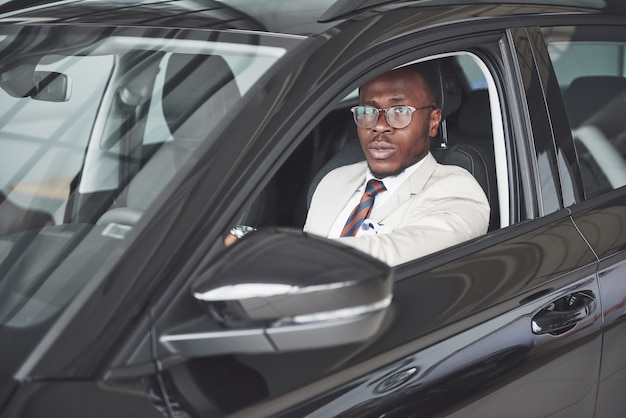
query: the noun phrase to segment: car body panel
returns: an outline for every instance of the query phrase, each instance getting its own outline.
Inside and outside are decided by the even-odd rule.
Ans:
[[[582,290],[590,290],[597,296],[599,291],[595,273],[595,257],[566,214],[564,220],[530,231],[523,225],[511,228],[525,231],[508,232],[506,239],[481,251],[459,258],[427,271],[413,274],[407,269],[397,272],[393,317],[384,333],[364,349],[360,349],[345,365],[326,378],[300,390],[311,402],[288,412],[297,415],[308,413],[319,416],[356,413],[363,416],[416,414],[420,416],[446,415],[473,416],[487,415],[516,416],[520,406],[535,398],[537,411],[569,411],[593,414],[599,367],[602,315],[599,307],[573,330],[557,336],[541,335],[530,336],[531,320],[543,307],[564,296]],[[558,397],[538,398],[552,382],[570,393],[577,393],[577,404],[572,405]],[[263,415],[277,414],[295,397],[290,394],[267,405],[253,408]],[[405,372],[407,378],[395,387],[385,388],[396,374]],[[325,384],[335,388],[327,394],[319,394]],[[585,267],[569,273],[582,260]],[[507,397],[508,403],[493,402],[499,397]],[[533,271],[524,267],[537,266]]]
[[[614,192],[616,196],[604,203],[591,206],[584,204],[578,205],[583,207],[573,215],[577,225],[601,260],[598,273],[603,304],[605,333],[598,398],[597,416],[618,416],[620,411],[624,404],[620,389],[623,382],[624,370],[623,356],[620,349],[623,340],[624,330],[624,299],[622,295],[624,286],[623,279],[626,272],[626,249],[623,244],[624,224],[626,213],[624,206],[626,202],[623,197]]]

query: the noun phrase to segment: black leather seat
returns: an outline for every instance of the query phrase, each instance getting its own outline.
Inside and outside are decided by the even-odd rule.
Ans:
[[[626,121],[623,116],[626,109],[626,78],[618,76],[583,76],[573,80],[563,95],[577,153],[581,172],[585,197],[589,198],[609,191],[622,184],[622,180],[624,173],[623,163],[624,135],[626,131]]]
[[[626,78],[617,76],[583,76],[573,80],[563,95],[564,100],[571,128],[574,129],[579,127],[586,121],[593,116],[614,99],[623,94],[626,90]]]
[[[487,90],[481,89],[472,91],[464,99],[454,119],[454,123],[449,135],[453,144],[446,149],[434,151],[435,156],[441,164],[457,165],[466,169],[474,176],[483,189],[490,203],[491,209],[489,231],[500,227],[500,218],[496,180],[495,163],[489,94]]]
[[[134,209],[145,210],[196,148],[216,126],[226,113],[240,97],[240,93],[231,70],[222,57],[213,55],[201,56],[190,54],[172,54],[168,61],[162,95],[162,108],[164,117],[172,137],[171,141],[164,143],[129,184],[125,194],[126,206]]]

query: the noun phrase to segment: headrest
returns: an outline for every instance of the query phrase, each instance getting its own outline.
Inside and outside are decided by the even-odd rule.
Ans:
[[[487,139],[492,138],[492,131],[489,98],[488,90],[484,89],[472,91],[465,99],[458,115],[458,124],[460,129],[464,135],[483,138]]]
[[[163,114],[175,141],[179,141],[179,145],[187,143],[191,147],[195,147],[199,141],[205,138],[241,96],[230,68],[222,57],[213,55],[177,54],[172,54],[168,62],[162,96],[162,102]]]
[[[442,114],[442,120],[444,120],[458,109],[460,105],[462,97],[462,91],[455,76],[454,66],[455,67],[454,57],[447,57],[434,60],[416,63],[412,64],[407,67],[420,73],[437,97],[437,104],[441,110]]]
[[[576,128],[596,113],[604,106],[624,92],[626,89],[626,78],[615,76],[585,76],[574,79],[563,95],[565,104],[570,122],[572,128]]]
[[[452,58],[444,58],[436,60],[438,82],[439,86],[440,105],[442,113],[442,119],[445,119],[456,111],[460,106],[462,99],[462,91],[455,76],[454,67],[454,62]]]
[[[462,91],[455,75],[454,66],[454,58],[450,57],[438,59],[433,61],[436,75],[436,83],[438,90],[439,102],[439,106],[441,110],[441,120],[437,135],[431,139],[431,149],[446,148],[448,140],[447,127],[447,118],[459,109],[462,99]]]

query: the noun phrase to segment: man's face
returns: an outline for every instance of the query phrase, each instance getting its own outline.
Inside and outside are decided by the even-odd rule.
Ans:
[[[426,156],[430,146],[430,137],[434,137],[437,133],[441,112],[437,109],[428,108],[414,111],[411,122],[407,127],[399,129],[389,126],[385,117],[384,112],[380,112],[378,120],[372,128],[357,128],[359,139],[370,169],[375,176],[379,178],[398,175],[406,169]],[[360,92],[360,104],[372,106],[378,108],[386,108],[399,105],[408,105],[419,108],[436,104],[430,100],[425,88],[424,82],[420,74],[407,70],[397,70],[392,72],[384,74],[361,87]]]

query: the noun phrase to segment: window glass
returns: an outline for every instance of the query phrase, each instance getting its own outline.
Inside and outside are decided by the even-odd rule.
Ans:
[[[0,108],[4,109],[0,121],[0,148],[0,185],[2,193],[15,204],[48,213],[57,224],[62,221],[70,183],[82,165],[84,154],[102,94],[113,67],[113,58],[109,56],[67,57],[55,55],[43,55],[34,69],[35,73],[52,72],[67,75],[65,96],[51,102],[41,95],[38,100],[28,97],[16,97],[10,94],[11,89],[0,89]],[[55,86],[49,85],[51,99]]]
[[[563,96],[573,136],[583,180],[584,191],[587,198],[618,188],[626,184],[626,119],[624,115],[626,111],[626,30],[621,28],[569,27],[543,28],[551,58]]]
[[[45,326],[101,268],[172,177],[183,168],[187,158],[202,143],[211,141],[213,132],[251,87],[297,40],[257,36],[252,44],[248,35],[163,29],[117,29],[30,26],[0,29],[0,220],[0,340],[11,333],[18,339],[25,335],[27,343],[15,343],[29,353],[28,344],[37,344],[30,328],[35,326],[42,336],[47,330]]]
[[[476,64],[476,59],[472,56],[468,54],[464,54],[457,57],[458,64],[463,70],[465,74],[469,88],[472,90],[476,90],[487,89],[488,85],[487,80],[484,74],[482,69]]]
[[[442,119],[436,133],[430,140],[430,151],[435,160],[443,165],[460,167],[472,174],[487,197],[490,208],[489,222],[484,231],[492,231],[509,225],[510,219],[509,210],[508,168],[499,95],[494,80],[485,63],[476,55],[466,52],[457,52],[438,56],[429,60],[439,75],[434,77],[438,92],[445,92],[439,104],[442,108]],[[360,103],[358,87],[339,99],[338,103],[310,133],[267,185],[262,193],[247,208],[237,223],[258,228],[274,225],[288,227],[303,228],[307,232],[328,238],[337,238],[355,204],[348,202],[335,213],[326,208],[322,213],[313,203],[316,190],[321,197],[326,192],[318,188],[324,178],[335,169],[362,161],[366,159],[352,112]],[[320,213],[332,220],[330,229],[325,230],[314,221],[310,224],[307,220],[313,219]],[[401,262],[411,261],[426,254],[412,253]],[[459,241],[443,244],[430,252],[442,250]],[[419,60],[404,64],[408,66],[420,65]],[[351,197],[357,202],[358,192]],[[386,263],[391,259],[380,258]],[[393,231],[391,225],[386,231]],[[372,255],[376,251],[368,249]],[[446,86],[440,85],[442,79]]]
[[[148,114],[146,120],[146,133],[143,138],[143,144],[152,144],[165,142],[173,139],[163,112],[163,88],[166,81],[165,77],[167,65],[172,56],[172,53],[166,53],[163,57],[159,65],[159,71],[156,76],[154,89],[151,96]],[[243,95],[252,87],[260,75],[266,72],[275,61],[276,57],[272,55],[269,56],[249,54],[241,56],[234,51],[226,52],[221,56],[231,72],[234,74],[234,82],[236,83],[239,94]]]

